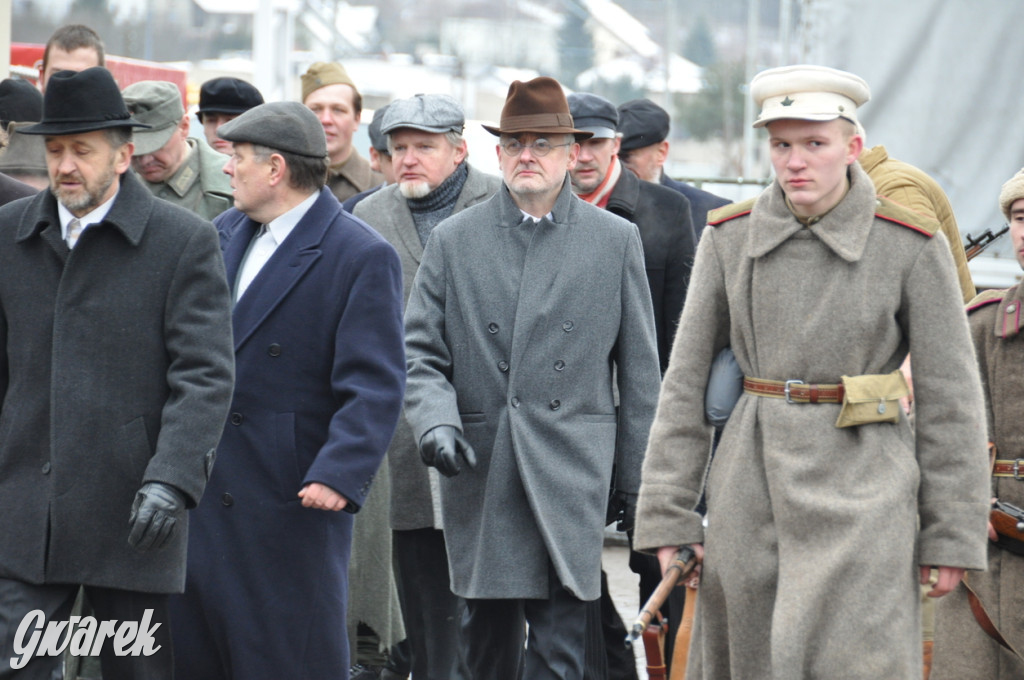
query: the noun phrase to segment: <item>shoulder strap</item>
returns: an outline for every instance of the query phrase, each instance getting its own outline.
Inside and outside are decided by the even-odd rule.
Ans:
[[[876,217],[910,229],[930,238],[941,229],[940,223],[934,219],[910,209],[883,196],[877,196]]]
[[[1008,289],[988,289],[977,295],[966,305],[965,309],[968,314],[988,305],[1000,302],[1004,299]]]
[[[749,214],[751,212],[757,197],[737,203],[729,204],[708,212],[708,225],[713,226],[717,226],[732,219]]]

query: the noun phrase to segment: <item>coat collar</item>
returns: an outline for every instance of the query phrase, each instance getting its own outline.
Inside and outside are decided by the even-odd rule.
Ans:
[[[561,189],[551,213],[554,224],[567,224],[572,217],[578,202],[583,202],[572,191],[569,176],[567,172]],[[514,227],[522,223],[524,219],[523,213],[513,200],[506,184],[503,182],[498,193],[499,210],[498,215],[498,226],[509,228]]]
[[[136,176],[133,171],[129,170],[120,176],[120,186],[112,207],[102,222],[89,228],[100,226],[108,226],[121,233],[130,244],[137,246],[141,241],[152,210],[155,198]],[[18,227],[16,241],[21,242],[38,235],[49,226],[55,225],[59,231],[59,219],[57,209],[57,201],[50,190],[43,190],[33,198],[27,213],[29,219],[24,220]]]
[[[327,187],[322,187],[317,199],[288,236],[277,248],[235,306],[233,316],[234,337],[236,350],[251,336],[253,332],[281,302],[321,255],[321,245],[337,214],[341,212],[340,204]],[[225,263],[230,289],[234,292],[239,268],[250,241],[259,225],[245,217],[233,232],[225,248]]]
[[[863,254],[871,228],[874,222],[876,197],[874,187],[867,175],[855,162],[849,168],[850,189],[838,205],[813,225],[807,228],[841,258],[849,262],[858,261]],[[798,221],[786,205],[784,194],[777,180],[757,198],[752,213],[752,226],[749,232],[748,252],[754,258],[766,255],[805,227]]]
[[[612,189],[606,207],[610,211],[615,211],[619,214],[624,213],[630,215],[635,215],[639,203],[640,181],[638,177],[629,170],[623,169],[616,184]]]
[[[1024,284],[1019,284],[1005,292],[1004,296],[1000,302],[998,311],[996,315],[994,332],[996,336],[1003,339],[1009,339],[1019,334],[1021,330],[1022,318],[1022,305],[1024,305],[1024,289]]]

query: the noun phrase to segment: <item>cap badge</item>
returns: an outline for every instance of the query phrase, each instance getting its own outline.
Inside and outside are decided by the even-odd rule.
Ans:
[[[786,107],[790,106],[795,102],[787,95],[785,99],[784,100],[780,102],[782,106],[786,106]]]

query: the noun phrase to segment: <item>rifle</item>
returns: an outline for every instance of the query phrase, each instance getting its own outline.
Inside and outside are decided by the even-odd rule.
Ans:
[[[968,261],[972,259],[982,252],[985,248],[1009,230],[1009,225],[1005,225],[1002,229],[995,233],[988,229],[976,237],[967,235],[964,247],[966,258]]]
[[[642,608],[627,637],[627,643],[631,643],[636,640],[651,623],[660,608],[674,587],[693,571],[697,563],[696,555],[691,547],[683,546],[675,555],[671,564],[666,570],[662,580]]]
[[[662,622],[659,610],[674,588],[688,575],[692,572],[697,563],[696,555],[690,547],[684,546],[677,551],[658,586],[641,609],[627,636],[626,642],[628,646],[639,637],[643,636],[648,673],[650,680],[666,680],[666,668],[664,656],[664,636],[667,625]],[[677,674],[673,668],[673,677]]]

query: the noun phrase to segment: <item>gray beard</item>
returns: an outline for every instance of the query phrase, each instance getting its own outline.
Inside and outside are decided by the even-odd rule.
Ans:
[[[86,214],[100,205],[106,192],[114,182],[116,174],[112,165],[105,174],[99,178],[99,184],[93,191],[83,184],[83,192],[71,195],[60,189],[55,181],[51,181],[51,191],[58,201],[62,204],[71,212],[75,214],[79,213]]]
[[[426,197],[432,190],[428,182],[399,182],[399,190],[403,197],[410,199],[417,199]]]

